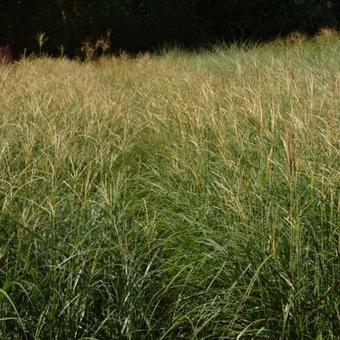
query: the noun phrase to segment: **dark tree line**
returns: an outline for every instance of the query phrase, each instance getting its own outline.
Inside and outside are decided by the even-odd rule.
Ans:
[[[297,30],[312,34],[323,26],[340,27],[340,0],[334,0],[0,0],[0,46],[8,45],[18,53],[39,51],[37,34],[45,32],[44,51],[53,54],[59,54],[61,49],[70,55],[79,54],[85,41],[93,42],[103,37],[110,42],[111,51],[125,50],[134,51],[153,49],[165,44],[175,43],[186,46],[201,46],[218,40],[231,41],[249,39],[270,39]]]

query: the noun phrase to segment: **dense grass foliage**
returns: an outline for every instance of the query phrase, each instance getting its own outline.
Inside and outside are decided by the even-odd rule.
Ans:
[[[336,339],[340,332],[340,261],[339,137],[340,89],[340,39],[333,37],[305,42],[279,43],[253,48],[234,47],[196,54],[188,54],[174,50],[158,56],[107,58],[94,62],[81,63],[64,59],[27,59],[0,69],[0,339],[172,339],[176,338],[199,339],[210,338],[239,339]]]

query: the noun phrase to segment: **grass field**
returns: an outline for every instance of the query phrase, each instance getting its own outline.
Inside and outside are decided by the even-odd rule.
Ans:
[[[256,47],[217,48],[211,52],[191,53],[174,50],[151,56],[107,58],[85,63],[63,59],[27,58],[15,64],[0,66],[0,339],[292,339],[340,339],[340,38],[332,36],[305,41],[278,42]]]

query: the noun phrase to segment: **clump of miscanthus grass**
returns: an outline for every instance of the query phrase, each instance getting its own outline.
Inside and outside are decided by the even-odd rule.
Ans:
[[[158,56],[147,55],[136,58],[102,58],[95,62],[82,63],[65,59],[27,58],[15,64],[0,67],[0,338],[5,339],[205,339],[336,339],[340,333],[340,274],[339,185],[340,39],[333,37],[324,40],[320,38],[295,44],[277,43],[262,46],[220,48],[195,54],[177,51]]]

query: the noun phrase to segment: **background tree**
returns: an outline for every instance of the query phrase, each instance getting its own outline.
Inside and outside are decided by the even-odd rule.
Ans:
[[[61,45],[69,56],[80,54],[82,44],[86,41],[95,41],[110,31],[112,52],[122,49],[130,51],[153,49],[168,43],[174,43],[187,46],[202,46],[219,40],[270,39],[297,30],[311,34],[325,26],[340,27],[340,5],[338,0],[197,0],[37,0],[1,0],[0,5],[0,46],[10,44],[13,49],[22,53],[25,48],[28,53],[38,51],[39,47],[36,41],[36,35],[40,32],[44,32],[48,38],[43,47],[43,51],[53,54],[59,54]]]

